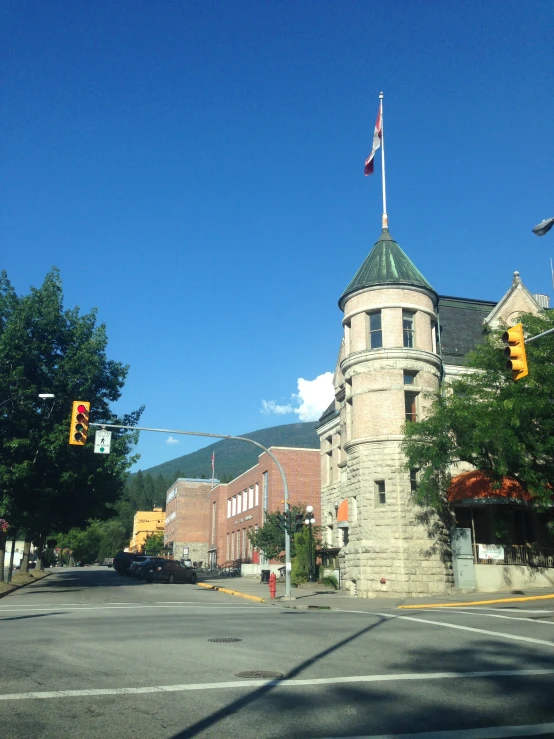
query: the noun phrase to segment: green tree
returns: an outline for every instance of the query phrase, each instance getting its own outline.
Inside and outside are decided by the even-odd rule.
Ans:
[[[46,277],[40,288],[32,288],[28,295],[17,296],[4,271],[0,276],[0,401],[5,403],[0,409],[0,515],[24,533],[28,542],[31,538],[40,543],[46,532],[53,530],[64,531],[85,525],[88,519],[106,516],[122,491],[128,468],[133,462],[132,449],[138,438],[137,431],[113,430],[111,454],[106,456],[93,454],[92,438],[84,448],[68,445],[71,400],[80,399],[91,401],[91,421],[131,425],[137,425],[142,409],[119,417],[111,410],[110,403],[119,400],[129,367],[106,357],[107,340],[106,325],[97,323],[95,310],[81,316],[79,308],[64,309],[61,279],[58,271],[54,268]],[[55,400],[39,403],[37,396],[39,392],[55,393]]]
[[[514,383],[510,371],[506,369],[500,330],[491,332],[467,359],[470,373],[443,388],[433,401],[428,418],[416,423],[407,423],[403,450],[406,457],[406,468],[420,470],[417,490],[415,496],[417,501],[444,513],[448,511],[447,494],[451,481],[451,467],[458,462],[466,462],[483,471],[498,485],[505,476],[513,477],[527,491],[533,495],[537,506],[550,505],[552,493],[551,484],[554,479],[554,348],[554,333],[526,345],[530,375]],[[538,317],[523,315],[522,320],[526,334],[531,336],[554,327],[554,314],[545,312]]]
[[[266,519],[264,525],[257,530],[249,532],[248,536],[252,546],[260,550],[266,558],[285,562],[284,549],[285,551],[285,534],[279,527],[279,516],[283,515],[278,511],[275,512],[266,514]],[[304,514],[306,505],[302,504],[296,504],[291,507],[291,511],[293,519],[295,514],[300,513]],[[295,554],[295,537],[291,535],[291,559]]]
[[[158,554],[164,547],[164,532],[158,532],[147,537],[144,543],[143,550],[145,552]]]

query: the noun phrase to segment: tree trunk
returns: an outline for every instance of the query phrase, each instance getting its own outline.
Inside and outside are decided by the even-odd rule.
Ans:
[[[0,581],[4,581],[4,565],[5,557],[6,541],[6,537],[4,533],[0,533]]]
[[[45,568],[43,566],[44,548],[45,541],[44,539],[44,535],[40,535],[37,545],[38,549],[36,565],[36,569],[41,571]]]
[[[21,564],[20,573],[27,573],[29,570],[29,560],[31,544],[30,540],[25,539]]]
[[[13,540],[12,538],[9,566],[7,576],[7,582],[11,582],[12,578],[15,548],[16,541],[15,534]]]

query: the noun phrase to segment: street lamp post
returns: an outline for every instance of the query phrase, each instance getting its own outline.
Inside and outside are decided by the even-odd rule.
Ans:
[[[315,582],[315,576],[313,562],[314,559],[313,554],[313,538],[312,525],[315,524],[315,519],[312,515],[314,510],[312,505],[308,505],[306,508],[307,516],[304,522],[309,528],[309,573],[308,578],[309,582]]]
[[[256,446],[266,452],[276,465],[281,476],[284,490],[284,509],[286,513],[290,510],[288,486],[286,476],[282,466],[279,461],[271,451],[261,444],[247,437],[225,435],[203,432],[180,430],[144,427],[95,422],[91,422],[90,426],[102,428],[112,428],[139,431],[148,431],[172,434],[207,437],[211,438],[236,440],[248,442]],[[291,549],[290,534],[287,530],[285,533],[285,599],[293,599],[291,595]]]
[[[531,230],[536,236],[542,236],[546,234],[554,225],[554,217],[545,219]]]

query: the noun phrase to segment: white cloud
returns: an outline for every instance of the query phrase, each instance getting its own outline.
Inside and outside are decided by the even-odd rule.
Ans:
[[[281,405],[272,400],[262,400],[261,413],[268,414],[284,415],[294,413],[298,415],[300,421],[313,421],[318,419],[334,398],[333,377],[332,372],[327,372],[310,381],[299,377],[297,382],[298,393],[291,395],[291,403]]]
[[[165,443],[168,445],[174,445],[179,443],[179,440],[178,440],[171,436],[170,436],[166,439]]]
[[[293,412],[294,410],[293,406],[289,404],[287,405],[278,405],[275,401],[269,400],[271,401],[262,400],[262,404],[261,413],[266,414],[270,414],[283,415],[288,414]]]
[[[317,420],[332,401],[334,397],[333,376],[332,372],[326,372],[312,380],[298,379],[298,391],[297,398],[300,403],[299,407],[294,410],[301,421],[312,421]]]

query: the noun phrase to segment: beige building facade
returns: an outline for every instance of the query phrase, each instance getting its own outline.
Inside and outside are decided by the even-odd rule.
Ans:
[[[335,400],[320,419],[323,545],[327,548],[326,565],[340,572],[341,588],[362,597],[444,594],[454,586],[449,532],[432,512],[413,505],[418,470],[407,470],[401,448],[405,423],[425,417],[430,401],[425,395],[437,391],[442,383],[468,371],[464,364],[466,354],[481,340],[486,329],[515,323],[522,312],[536,313],[548,305],[545,296],[532,296],[515,273],[512,286],[498,303],[439,296],[385,229],[338,302],[343,314],[343,335],[334,376]]]

